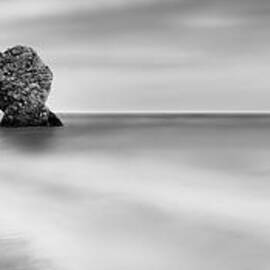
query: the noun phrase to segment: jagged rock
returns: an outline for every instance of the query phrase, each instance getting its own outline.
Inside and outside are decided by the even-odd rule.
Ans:
[[[0,53],[0,108],[4,113],[2,120],[1,125],[7,127],[38,126],[62,126],[61,120],[45,106],[50,91],[53,75],[51,70],[42,61],[35,51],[31,48],[23,46],[17,46]]]

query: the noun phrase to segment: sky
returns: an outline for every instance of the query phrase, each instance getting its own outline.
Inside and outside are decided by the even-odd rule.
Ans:
[[[50,66],[54,73],[54,80],[51,94],[49,98],[49,106],[59,111],[225,111],[270,110],[270,81],[269,77],[270,55],[270,0],[85,0],[0,0],[0,51],[18,44],[31,46],[37,50],[45,62]]]

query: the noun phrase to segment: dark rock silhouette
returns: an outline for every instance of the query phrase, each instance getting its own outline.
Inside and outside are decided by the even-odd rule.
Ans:
[[[49,67],[45,65],[37,54],[32,48],[23,46],[16,46],[7,50],[3,53],[0,53],[0,108],[4,113],[1,123],[1,126],[8,127],[43,126],[62,126],[61,120],[45,106],[50,91],[53,75]]]

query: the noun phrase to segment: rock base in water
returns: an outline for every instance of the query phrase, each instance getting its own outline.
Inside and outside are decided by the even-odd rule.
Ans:
[[[53,112],[49,111],[45,118],[36,120],[33,120],[33,118],[29,119],[25,119],[15,118],[12,116],[6,114],[4,115],[0,124],[1,127],[28,127],[41,126],[46,127],[44,126],[51,127],[59,127],[63,126],[62,122],[61,121]]]
[[[53,75],[49,67],[45,65],[37,54],[32,48],[21,46],[17,46],[0,53],[0,110],[4,111],[4,116],[0,125],[6,127],[46,126],[62,126],[61,120],[45,106],[50,91]]]

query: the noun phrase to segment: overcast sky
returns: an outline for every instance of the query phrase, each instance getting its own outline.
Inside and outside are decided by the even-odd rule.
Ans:
[[[136,110],[270,110],[270,0],[86,0],[0,0],[0,47],[2,51],[16,44],[23,44],[33,46],[53,69],[55,76],[54,84],[49,103],[55,110],[81,110],[85,111]]]

